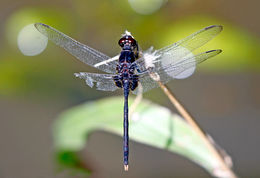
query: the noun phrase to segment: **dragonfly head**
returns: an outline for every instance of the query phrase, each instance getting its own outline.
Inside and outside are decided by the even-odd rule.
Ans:
[[[118,42],[119,46],[124,50],[133,50],[137,48],[137,43],[133,36],[128,32],[126,32],[120,39]]]

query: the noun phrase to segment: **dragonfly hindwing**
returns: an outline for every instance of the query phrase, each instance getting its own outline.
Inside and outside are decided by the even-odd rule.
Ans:
[[[77,77],[85,80],[87,85],[91,87],[91,88],[95,85],[97,90],[108,91],[115,91],[118,87],[116,86],[113,77],[116,75],[108,74],[99,74],[91,73],[81,72],[79,73],[78,73],[73,74]]]

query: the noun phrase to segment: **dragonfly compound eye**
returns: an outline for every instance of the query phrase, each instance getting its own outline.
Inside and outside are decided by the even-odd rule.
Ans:
[[[135,47],[137,43],[136,42],[136,41],[133,37],[129,35],[126,35],[124,36],[120,39],[118,43],[120,45],[118,46],[124,47],[124,45],[128,43],[130,45],[134,47]]]

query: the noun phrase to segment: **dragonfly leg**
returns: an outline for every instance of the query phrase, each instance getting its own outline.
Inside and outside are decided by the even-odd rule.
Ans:
[[[138,75],[135,75],[135,73],[132,77],[132,79],[130,83],[130,88],[132,91],[136,89],[138,85]]]
[[[138,59],[139,57],[139,46],[137,40],[136,43],[136,49],[135,58]]]
[[[124,87],[123,86],[122,81],[119,76],[115,76],[114,78],[113,76],[113,79],[115,83],[116,86],[120,88]]]

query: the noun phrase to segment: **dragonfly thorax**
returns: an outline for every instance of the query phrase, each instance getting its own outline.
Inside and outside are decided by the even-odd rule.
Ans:
[[[127,50],[122,50],[120,55],[119,58],[119,63],[126,63],[124,62],[129,63],[133,63],[135,61],[136,57],[133,51]]]

